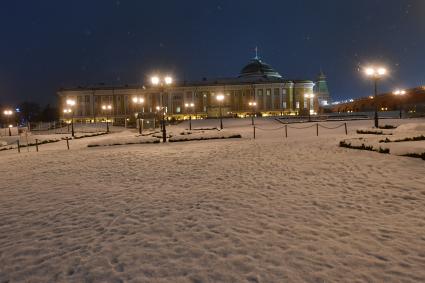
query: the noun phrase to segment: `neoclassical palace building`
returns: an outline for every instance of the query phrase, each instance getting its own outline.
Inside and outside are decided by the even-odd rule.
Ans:
[[[73,107],[74,119],[87,122],[104,121],[107,117],[120,124],[130,120],[134,120],[138,113],[156,113],[158,106],[165,110],[167,117],[173,117],[177,119],[186,119],[189,113],[201,117],[217,117],[219,113],[220,103],[223,116],[237,116],[242,117],[256,113],[263,116],[280,115],[303,115],[318,112],[320,105],[326,105],[330,100],[325,75],[321,72],[316,82],[309,80],[293,80],[285,79],[269,65],[256,56],[242,69],[237,77],[221,79],[205,79],[195,82],[177,81],[162,87],[153,85],[139,86],[124,85],[120,86],[113,86],[99,85],[91,87],[81,87],[65,89],[60,89],[58,93],[61,109],[68,109],[67,101],[72,100],[76,103]],[[63,120],[69,119],[69,114],[61,111]],[[134,97],[142,98],[143,104],[135,102]],[[216,97],[223,94],[224,98],[221,102]],[[110,105],[109,110],[104,105]],[[194,107],[186,107],[190,104]]]

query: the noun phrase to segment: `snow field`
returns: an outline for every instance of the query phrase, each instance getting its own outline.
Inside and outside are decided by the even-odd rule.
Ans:
[[[0,183],[0,281],[21,282],[422,282],[425,277],[425,168],[422,160],[340,148],[337,143],[346,137],[343,129],[322,131],[318,138],[314,129],[294,130],[285,140],[282,130],[258,132],[256,141],[252,139],[250,120],[224,120],[225,130],[240,133],[243,138],[179,143],[133,145],[87,148],[88,143],[126,134],[120,133],[71,141],[71,151],[64,150],[58,143],[44,145],[44,151],[16,153],[8,151],[0,152],[0,173],[8,178]],[[356,128],[367,126],[371,121],[349,122],[349,131],[354,137]],[[274,128],[282,125],[266,119],[257,119],[262,128]],[[194,121],[204,128],[217,125],[217,120]],[[183,124],[169,129],[171,133],[180,133],[187,125]],[[326,123],[335,126],[340,123]]]

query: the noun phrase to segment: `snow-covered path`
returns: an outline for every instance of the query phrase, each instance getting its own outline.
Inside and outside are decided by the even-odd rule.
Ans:
[[[316,137],[313,129],[307,134],[296,134],[285,140],[281,132],[259,132],[258,139],[251,140],[251,127],[235,123],[231,129],[241,132],[245,138],[238,140],[218,140],[169,144],[150,144],[93,148],[83,146],[97,137],[75,141],[76,146],[69,151],[64,150],[57,144],[45,145],[45,151],[18,154],[11,152],[0,152],[0,282],[388,282],[419,282],[425,280],[425,165],[424,160],[339,148],[338,143],[344,133]],[[263,127],[277,127],[276,123],[261,121]],[[351,124],[371,123],[366,121]]]

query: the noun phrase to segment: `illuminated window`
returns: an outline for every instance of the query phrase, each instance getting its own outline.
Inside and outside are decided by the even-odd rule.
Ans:
[[[180,113],[181,111],[181,107],[177,106],[179,107],[176,107],[176,113]]]
[[[296,109],[299,109],[300,105],[300,104],[297,100],[296,105]]]

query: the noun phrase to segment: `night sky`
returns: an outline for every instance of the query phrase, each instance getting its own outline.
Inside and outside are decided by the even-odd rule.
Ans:
[[[381,90],[391,90],[396,87],[411,87],[425,84],[425,0],[337,0],[257,1],[237,0],[231,1],[183,0],[179,1],[95,0],[66,0],[26,1],[15,0],[0,2],[0,104],[10,104],[28,100],[43,103],[54,103],[57,99],[55,93],[58,88],[101,83],[116,85],[125,84],[142,84],[152,72],[172,73],[178,80],[198,80],[204,77],[236,77],[243,66],[254,56],[254,48],[258,46],[260,57],[288,79],[314,79],[321,67],[327,76],[331,94],[335,100],[368,95],[371,91],[371,85],[357,69],[370,63],[382,63],[390,69],[391,75],[381,86]]]

